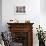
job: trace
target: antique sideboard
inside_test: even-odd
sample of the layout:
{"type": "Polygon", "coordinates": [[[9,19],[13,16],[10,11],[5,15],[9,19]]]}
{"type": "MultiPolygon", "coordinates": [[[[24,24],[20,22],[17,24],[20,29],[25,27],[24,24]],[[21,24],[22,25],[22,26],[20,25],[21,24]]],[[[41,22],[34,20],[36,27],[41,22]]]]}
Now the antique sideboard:
{"type": "Polygon", "coordinates": [[[15,40],[15,44],[16,43],[22,44],[17,46],[33,46],[33,30],[31,29],[33,29],[32,25],[34,24],[32,23],[6,23],[9,25],[8,28],[11,33],[12,33],[12,38],[14,42],[15,40]]]}

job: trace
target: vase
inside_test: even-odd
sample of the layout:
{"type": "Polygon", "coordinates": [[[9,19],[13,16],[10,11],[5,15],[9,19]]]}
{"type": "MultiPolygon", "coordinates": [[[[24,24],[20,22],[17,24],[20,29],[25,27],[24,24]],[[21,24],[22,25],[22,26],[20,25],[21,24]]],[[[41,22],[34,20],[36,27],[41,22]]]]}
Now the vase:
{"type": "Polygon", "coordinates": [[[45,41],[41,40],[39,40],[39,46],[45,46],[45,41]]]}

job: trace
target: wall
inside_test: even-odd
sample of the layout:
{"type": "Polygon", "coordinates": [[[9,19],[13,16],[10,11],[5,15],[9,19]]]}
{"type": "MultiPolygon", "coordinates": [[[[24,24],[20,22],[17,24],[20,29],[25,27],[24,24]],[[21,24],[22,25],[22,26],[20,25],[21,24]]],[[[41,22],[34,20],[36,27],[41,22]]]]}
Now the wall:
{"type": "MultiPolygon", "coordinates": [[[[40,0],[38,1],[38,0],[35,0],[35,1],[34,0],[29,0],[29,1],[28,0],[25,0],[25,2],[23,0],[20,1],[20,0],[4,0],[2,1],[2,22],[4,27],[9,20],[11,19],[16,19],[19,20],[20,22],[24,22],[26,19],[29,19],[31,22],[37,23],[38,22],[39,23],[39,14],[40,14],[40,0]],[[25,5],[26,6],[26,13],[24,15],[23,14],[20,14],[18,15],[18,14],[16,14],[14,15],[14,7],[16,7],[16,5],[19,5],[20,4],[20,5],[25,5]],[[21,3],[21,2],[23,2],[21,3]],[[20,18],[18,19],[18,18],[20,18]],[[17,2],[17,3],[16,2],[17,2]],[[20,2],[20,3],[19,2],[20,2]],[[19,4],[18,3],[19,3],[19,4]],[[23,18],[23,19],[22,19],[23,18]],[[38,21],[37,20],[38,20],[38,21]]],[[[6,29],[5,27],[4,28],[6,29]]]]}
{"type": "Polygon", "coordinates": [[[46,20],[45,22],[46,18],[46,0],[40,0],[40,23],[43,28],[44,31],[46,31],[46,20]]]}
{"type": "Polygon", "coordinates": [[[3,31],[1,30],[2,28],[2,0],[0,0],[0,31],[3,31]]]}
{"type": "Polygon", "coordinates": [[[7,23],[9,20],[14,19],[15,20],[16,19],[20,21],[18,22],[25,22],[25,20],[30,20],[31,23],[34,23],[33,28],[33,37],[34,35],[33,40],[33,44],[34,46],[38,46],[38,40],[36,36],[36,26],[37,28],[40,23],[41,25],[42,26],[44,30],[46,30],[45,26],[46,28],[46,21],[45,23],[46,18],[46,14],[45,16],[41,11],[43,11],[40,9],[44,6],[40,6],[43,4],[40,5],[40,0],[2,0],[2,23],[3,29],[1,30],[6,31],[8,30],[8,26],[7,23]],[[26,13],[24,14],[18,14],[14,13],[14,9],[16,6],[17,5],[25,5],[26,7],[26,13]]]}
{"type": "Polygon", "coordinates": [[[46,0],[40,0],[40,6],[41,12],[45,14],[46,12],[46,0]]]}

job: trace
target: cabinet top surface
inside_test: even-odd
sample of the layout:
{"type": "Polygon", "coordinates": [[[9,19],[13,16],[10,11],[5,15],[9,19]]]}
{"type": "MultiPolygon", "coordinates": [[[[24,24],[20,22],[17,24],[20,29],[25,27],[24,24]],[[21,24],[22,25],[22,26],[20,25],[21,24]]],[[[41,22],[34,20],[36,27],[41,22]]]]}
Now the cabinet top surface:
{"type": "Polygon", "coordinates": [[[35,24],[33,23],[6,23],[9,24],[35,24]]]}
{"type": "Polygon", "coordinates": [[[35,23],[7,23],[8,25],[12,25],[16,24],[20,25],[23,24],[21,25],[25,24],[29,24],[33,25],[35,23]]]}

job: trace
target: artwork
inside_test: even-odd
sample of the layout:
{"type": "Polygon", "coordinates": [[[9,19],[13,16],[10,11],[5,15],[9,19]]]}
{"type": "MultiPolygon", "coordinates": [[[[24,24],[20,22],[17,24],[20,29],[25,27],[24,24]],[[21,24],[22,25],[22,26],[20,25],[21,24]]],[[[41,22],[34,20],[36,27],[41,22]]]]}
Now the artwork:
{"type": "Polygon", "coordinates": [[[16,13],[25,13],[26,11],[25,10],[25,6],[16,6],[16,13]]]}

